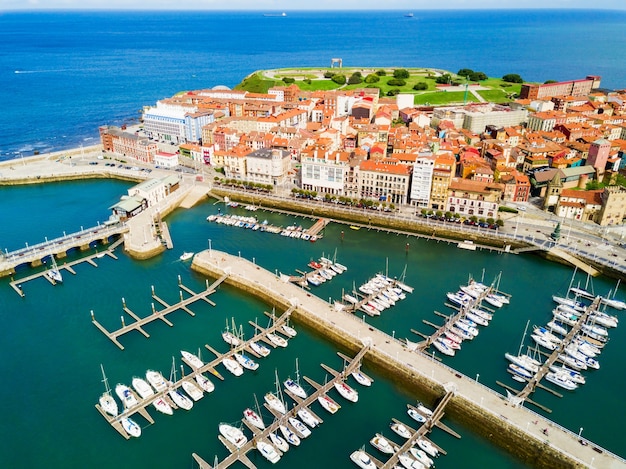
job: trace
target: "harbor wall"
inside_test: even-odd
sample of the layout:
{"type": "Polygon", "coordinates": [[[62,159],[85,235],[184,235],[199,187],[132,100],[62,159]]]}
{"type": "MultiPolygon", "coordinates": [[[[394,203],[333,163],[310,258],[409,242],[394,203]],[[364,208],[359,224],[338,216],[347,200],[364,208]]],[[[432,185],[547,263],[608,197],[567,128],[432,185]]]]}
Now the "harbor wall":
{"type": "MultiPolygon", "coordinates": [[[[546,441],[538,439],[508,421],[506,416],[492,414],[457,392],[448,403],[445,409],[446,415],[456,422],[478,434],[517,457],[525,463],[537,468],[579,468],[585,465],[568,456],[546,441]]],[[[368,329],[375,338],[373,347],[369,349],[364,358],[368,365],[378,373],[428,404],[434,405],[446,392],[442,382],[431,379],[421,371],[399,361],[376,347],[376,341],[380,340],[381,332],[369,325],[368,329]]],[[[268,276],[278,282],[274,275],[258,266],[253,267],[259,272],[251,280],[230,271],[229,255],[216,251],[212,251],[213,261],[209,262],[203,257],[207,251],[195,255],[191,269],[209,277],[220,278],[226,271],[231,273],[224,282],[258,298],[279,310],[285,310],[292,306],[294,299],[290,299],[288,294],[278,293],[267,282],[268,276]]],[[[331,309],[328,303],[309,293],[306,293],[306,306],[296,302],[297,306],[291,314],[293,320],[344,351],[356,353],[361,349],[366,336],[360,337],[335,324],[335,319],[326,312],[331,309]]],[[[467,378],[458,373],[445,370],[448,374],[451,383],[462,387],[467,378]]],[[[301,288],[279,282],[281,292],[286,292],[290,288],[295,288],[301,297],[301,288]]],[[[394,339],[385,335],[387,344],[394,339]]],[[[351,317],[352,322],[358,322],[358,318],[351,317]]],[[[431,362],[432,367],[439,366],[431,362]]]]}

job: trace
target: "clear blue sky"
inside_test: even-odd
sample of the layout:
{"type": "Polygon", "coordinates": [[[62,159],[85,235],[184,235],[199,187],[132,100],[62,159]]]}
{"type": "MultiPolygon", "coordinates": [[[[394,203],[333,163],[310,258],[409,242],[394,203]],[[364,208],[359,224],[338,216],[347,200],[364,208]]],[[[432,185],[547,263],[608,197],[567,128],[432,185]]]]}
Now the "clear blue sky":
{"type": "Polygon", "coordinates": [[[362,10],[373,9],[418,11],[422,9],[477,9],[554,8],[615,9],[626,10],[626,0],[620,0],[448,0],[444,2],[434,2],[430,0],[387,0],[382,2],[378,0],[318,0],[313,2],[307,0],[201,0],[36,0],[1,0],[0,11],[14,10],[89,9],[119,10],[246,10],[280,11],[307,10],[362,10]]]}

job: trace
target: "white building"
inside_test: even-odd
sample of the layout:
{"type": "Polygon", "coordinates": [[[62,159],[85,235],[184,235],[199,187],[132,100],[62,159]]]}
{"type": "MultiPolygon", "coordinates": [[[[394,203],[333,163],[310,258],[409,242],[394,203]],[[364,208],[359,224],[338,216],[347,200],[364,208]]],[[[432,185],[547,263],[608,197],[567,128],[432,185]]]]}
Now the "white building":
{"type": "Polygon", "coordinates": [[[177,176],[173,175],[160,179],[149,179],[129,189],[128,190],[128,196],[146,200],[149,207],[157,204],[172,192],[178,188],[179,180],[177,176]]]}
{"type": "Polygon", "coordinates": [[[166,168],[173,168],[179,166],[179,155],[176,153],[157,152],[154,157],[155,166],[158,166],[166,168]]]}
{"type": "Polygon", "coordinates": [[[420,208],[426,208],[430,207],[430,201],[434,169],[436,158],[433,154],[429,154],[417,157],[413,166],[410,196],[410,203],[420,208]]]}
{"type": "Polygon", "coordinates": [[[246,179],[251,182],[272,185],[276,186],[284,183],[288,180],[291,160],[289,151],[283,150],[262,148],[247,154],[247,172],[246,179]]]}
{"type": "Polygon", "coordinates": [[[327,153],[319,154],[316,149],[312,154],[305,154],[301,155],[301,187],[305,190],[315,191],[326,194],[330,194],[339,196],[344,195],[344,184],[349,167],[349,154],[346,152],[336,152],[330,155],[327,153]]]}
{"type": "Polygon", "coordinates": [[[169,104],[162,101],[158,101],[156,106],[145,109],[142,117],[145,134],[154,139],[177,143],[185,143],[187,134],[186,127],[186,114],[197,112],[197,106],[185,105],[169,104]]]}

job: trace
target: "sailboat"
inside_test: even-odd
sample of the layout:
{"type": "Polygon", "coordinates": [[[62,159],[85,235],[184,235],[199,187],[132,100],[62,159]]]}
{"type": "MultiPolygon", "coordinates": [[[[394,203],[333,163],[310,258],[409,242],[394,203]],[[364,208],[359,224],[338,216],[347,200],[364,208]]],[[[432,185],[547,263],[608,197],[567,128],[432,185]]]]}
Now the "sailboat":
{"type": "Polygon", "coordinates": [[[246,408],[243,412],[244,418],[251,424],[262,430],[265,429],[265,425],[262,419],[259,408],[257,399],[255,394],[255,402],[257,410],[256,412],[250,408],[246,408]]]}
{"type": "Polygon", "coordinates": [[[53,282],[58,283],[62,283],[63,281],[62,275],[59,269],[55,259],[54,255],[50,255],[52,263],[50,269],[47,270],[46,274],[53,282]]]}
{"type": "Polygon", "coordinates": [[[105,385],[105,392],[101,395],[99,399],[99,403],[102,409],[107,413],[113,416],[118,416],[118,407],[117,403],[111,394],[111,390],[108,383],[102,364],[101,363],[101,368],[103,379],[102,381],[105,385]]]}
{"type": "Polygon", "coordinates": [[[280,388],[277,370],[275,370],[275,375],[276,393],[269,392],[265,394],[264,398],[268,406],[272,409],[284,415],[287,410],[284,402],[282,398],[282,393],[280,388]]]}
{"type": "Polygon", "coordinates": [[[302,387],[299,383],[298,359],[296,359],[296,378],[295,380],[288,378],[284,383],[285,388],[290,392],[295,395],[302,399],[306,399],[307,395],[306,391],[302,387]]]}
{"type": "MultiPolygon", "coordinates": [[[[172,387],[167,393],[177,406],[186,410],[190,410],[193,406],[193,401],[186,396],[177,389],[172,387]]],[[[170,377],[170,381],[174,383],[176,382],[176,375],[175,360],[172,356],[172,368],[170,377]]]]}
{"type": "Polygon", "coordinates": [[[505,358],[514,364],[523,368],[533,373],[537,373],[539,366],[542,364],[539,361],[527,354],[521,354],[524,340],[526,336],[529,324],[529,320],[528,320],[521,340],[517,355],[513,355],[509,353],[505,353],[505,358]]]}

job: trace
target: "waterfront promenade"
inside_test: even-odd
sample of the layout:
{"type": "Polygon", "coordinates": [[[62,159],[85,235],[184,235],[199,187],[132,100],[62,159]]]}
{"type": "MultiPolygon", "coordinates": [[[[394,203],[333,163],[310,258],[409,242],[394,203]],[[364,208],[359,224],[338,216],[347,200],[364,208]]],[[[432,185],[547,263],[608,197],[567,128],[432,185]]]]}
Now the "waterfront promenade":
{"type": "Polygon", "coordinates": [[[282,281],[274,274],[243,258],[214,250],[208,250],[195,255],[192,268],[208,276],[219,277],[228,273],[226,282],[276,305],[289,306],[295,304],[296,308],[292,315],[293,320],[322,331],[329,340],[337,340],[341,345],[357,349],[364,343],[370,343],[371,347],[364,359],[372,366],[379,366],[402,379],[410,376],[417,384],[433,390],[434,399],[442,397],[445,393],[444,388],[456,390],[447,409],[447,415],[467,421],[468,413],[472,422],[496,444],[511,448],[524,460],[539,467],[576,467],[625,468],[626,461],[598,447],[591,442],[580,443],[577,435],[522,406],[515,406],[504,396],[438,362],[428,355],[408,350],[404,343],[372,327],[357,316],[347,313],[336,311],[332,305],[299,287],[282,281]]]}

